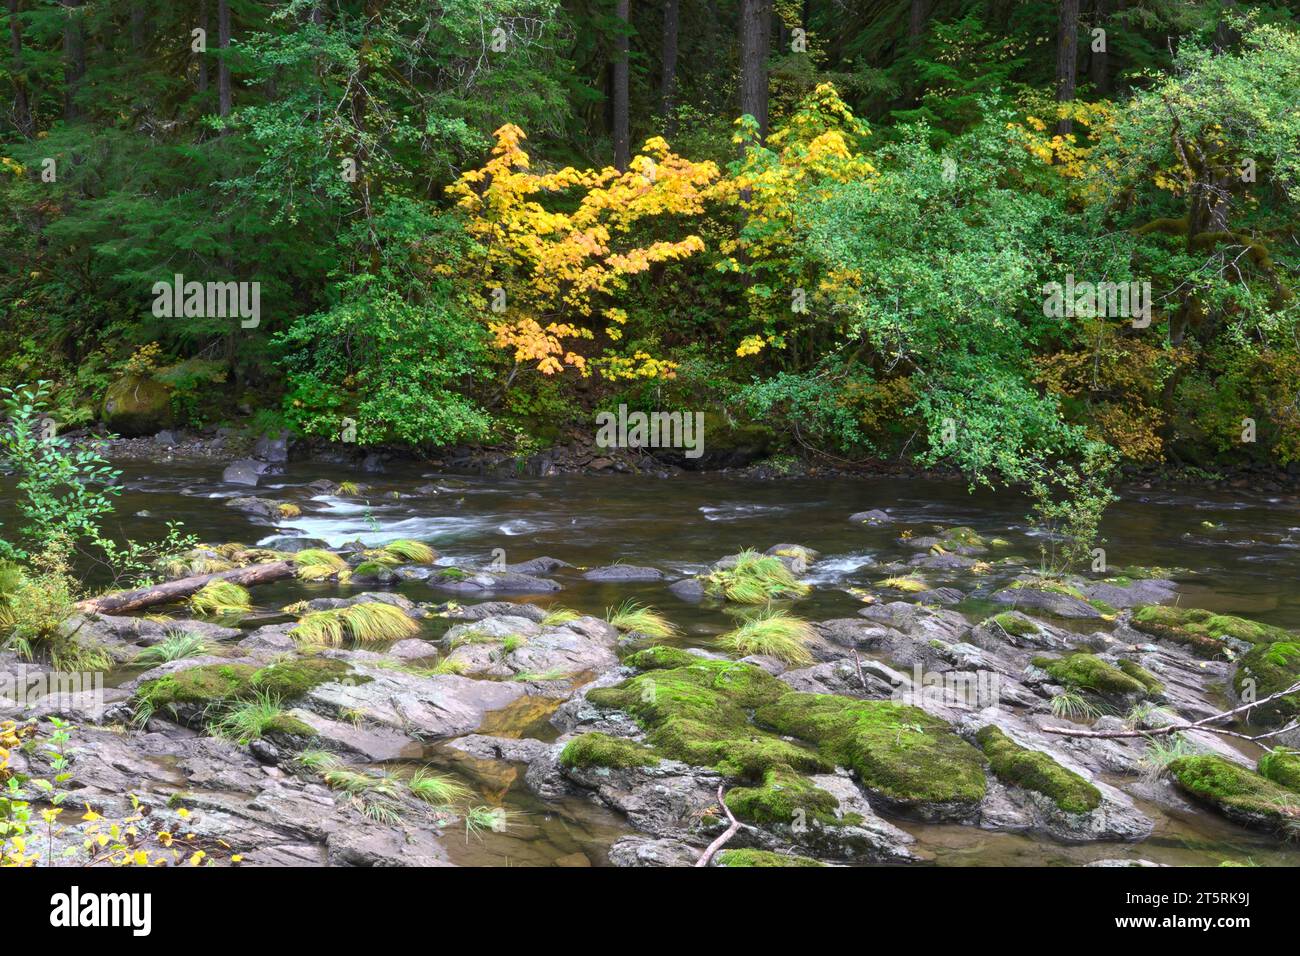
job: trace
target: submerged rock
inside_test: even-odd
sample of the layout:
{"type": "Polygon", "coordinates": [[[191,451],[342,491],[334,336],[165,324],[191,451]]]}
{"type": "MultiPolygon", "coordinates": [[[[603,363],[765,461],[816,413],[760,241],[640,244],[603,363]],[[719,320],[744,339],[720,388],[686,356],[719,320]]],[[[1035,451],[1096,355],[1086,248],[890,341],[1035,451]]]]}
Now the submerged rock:
{"type": "Polygon", "coordinates": [[[605,567],[593,568],[583,573],[583,578],[590,581],[605,582],[644,582],[661,580],[664,576],[662,572],[655,568],[626,565],[614,565],[605,567]]]}
{"type": "Polygon", "coordinates": [[[454,569],[445,569],[441,574],[431,577],[428,582],[434,589],[455,593],[469,594],[488,593],[513,593],[520,594],[557,592],[563,588],[560,584],[549,579],[511,571],[481,571],[472,574],[454,569]]]}

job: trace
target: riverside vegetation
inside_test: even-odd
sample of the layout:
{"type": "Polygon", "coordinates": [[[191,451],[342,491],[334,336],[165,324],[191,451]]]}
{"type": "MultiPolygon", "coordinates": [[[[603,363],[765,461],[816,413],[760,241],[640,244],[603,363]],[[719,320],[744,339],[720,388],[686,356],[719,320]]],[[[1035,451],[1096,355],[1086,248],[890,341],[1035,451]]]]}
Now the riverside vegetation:
{"type": "MultiPolygon", "coordinates": [[[[875,0],[849,14],[827,2],[587,6],[554,0],[218,3],[200,11],[139,0],[57,5],[11,0],[0,77],[0,196],[10,213],[0,225],[0,467],[0,675],[107,674],[108,687],[0,704],[0,852],[5,863],[234,864],[499,862],[746,866],[929,862],[979,832],[1053,862],[1187,861],[1148,837],[1181,835],[1195,862],[1284,862],[1297,831],[1300,641],[1284,600],[1211,585],[1172,556],[1108,570],[1103,528],[1122,479],[1159,476],[1286,489],[1300,459],[1296,206],[1300,191],[1300,33],[1287,3],[1082,4],[875,0]],[[654,522],[708,483],[640,499],[633,483],[615,489],[643,509],[591,568],[572,534],[560,558],[514,551],[610,506],[579,482],[531,492],[570,511],[538,522],[526,494],[503,508],[511,562],[465,549],[472,532],[428,520],[474,513],[474,493],[447,473],[463,466],[506,482],[586,468],[655,474],[751,466],[697,521],[750,522],[705,557],[690,521],[654,522]],[[935,521],[902,484],[823,521],[790,527],[746,478],[790,477],[789,499],[841,500],[850,474],[901,466],[960,477],[977,501],[935,521]],[[593,422],[613,410],[703,417],[702,446],[650,453],[598,447],[593,422]],[[180,480],[195,499],[159,523],[148,499],[180,480]],[[249,322],[208,302],[223,282],[259,305],[249,322]],[[154,286],[209,289],[208,299],[153,309],[154,286]],[[236,457],[218,484],[193,461],[236,457]],[[960,694],[967,682],[998,691],[992,705],[960,694]],[[301,472],[345,463],[340,482],[301,472]],[[799,477],[841,474],[810,494],[799,477]]],[[[1291,540],[1207,518],[1159,547],[1242,548],[1285,562],[1291,540]]]]}

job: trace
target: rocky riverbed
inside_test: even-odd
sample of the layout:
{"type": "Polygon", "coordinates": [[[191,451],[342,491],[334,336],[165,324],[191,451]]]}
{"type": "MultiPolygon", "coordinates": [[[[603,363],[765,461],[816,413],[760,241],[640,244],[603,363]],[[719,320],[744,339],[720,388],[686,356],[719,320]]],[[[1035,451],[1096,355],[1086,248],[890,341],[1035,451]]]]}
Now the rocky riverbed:
{"type": "MultiPolygon", "coordinates": [[[[212,543],[216,527],[257,545],[206,544],[174,576],[314,555],[290,581],[254,587],[251,608],[214,618],[181,601],[124,615],[88,614],[67,624],[115,661],[102,693],[60,694],[3,708],[0,717],[36,723],[31,741],[50,740],[65,721],[66,743],[14,750],[14,770],[60,781],[65,806],[121,818],[143,807],[160,821],[182,811],[190,841],[241,865],[694,865],[717,838],[732,831],[710,865],[1141,864],[1292,863],[1300,799],[1294,729],[1253,742],[1295,719],[1300,701],[1283,697],[1214,725],[1238,735],[1160,729],[1205,719],[1290,686],[1300,673],[1300,640],[1290,628],[1223,611],[1221,575],[1206,569],[1140,566],[1089,576],[1044,576],[1023,528],[986,511],[984,526],[938,521],[910,501],[773,522],[779,499],[691,501],[695,522],[630,542],[627,524],[595,507],[585,537],[602,539],[561,550],[555,541],[584,542],[578,514],[537,489],[510,488],[513,513],[485,509],[510,551],[471,527],[480,488],[451,478],[356,481],[258,474],[248,484],[182,482],[206,498],[193,520],[212,543]],[[734,634],[775,611],[795,621],[795,639],[758,654],[734,634]],[[448,544],[427,554],[392,545],[412,537],[448,544]],[[764,521],[785,536],[802,526],[798,541],[757,538],[764,521]],[[747,573],[776,568],[755,598],[747,573]],[[751,547],[691,560],[711,543],[751,547]],[[234,716],[265,707],[253,730],[234,716]]],[[[142,476],[129,500],[147,514],[162,498],[156,477],[142,476]]],[[[4,654],[0,672],[31,677],[40,666],[4,654]]],[[[62,843],[75,848],[85,826],[66,811],[62,843]]]]}

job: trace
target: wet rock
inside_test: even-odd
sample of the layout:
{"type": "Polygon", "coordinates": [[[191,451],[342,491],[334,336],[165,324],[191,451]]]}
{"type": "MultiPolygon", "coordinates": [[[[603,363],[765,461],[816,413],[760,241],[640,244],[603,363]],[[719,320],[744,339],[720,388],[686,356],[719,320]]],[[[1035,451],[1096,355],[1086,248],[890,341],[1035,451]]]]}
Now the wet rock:
{"type": "Polygon", "coordinates": [[[180,632],[194,634],[211,643],[226,641],[240,636],[242,632],[238,629],[225,627],[205,621],[184,618],[160,621],[139,617],[104,615],[76,616],[70,622],[71,627],[80,628],[79,635],[106,644],[114,644],[120,642],[149,646],[159,643],[171,634],[180,632]]]}
{"type": "Polygon", "coordinates": [[[936,639],[951,643],[960,640],[970,628],[970,624],[961,613],[944,609],[933,609],[900,601],[868,606],[860,610],[859,615],[900,632],[910,638],[926,641],[936,639]]]}
{"type": "Polygon", "coordinates": [[[881,699],[890,697],[897,686],[905,686],[908,682],[906,675],[869,658],[860,660],[860,668],[850,659],[821,663],[809,667],[786,671],[780,675],[780,679],[794,690],[809,693],[839,694],[843,696],[881,699]]]}
{"type": "Polygon", "coordinates": [[[408,638],[397,642],[386,651],[387,655],[394,658],[405,661],[419,660],[437,656],[439,652],[437,647],[427,641],[414,638],[408,638]]]}
{"type": "Polygon", "coordinates": [[[670,593],[682,600],[691,603],[698,603],[704,600],[706,596],[704,585],[698,578],[691,577],[676,581],[669,585],[668,589],[670,593]]]}
{"type": "Polygon", "coordinates": [[[1178,585],[1171,580],[1157,579],[1136,580],[1124,585],[1106,582],[1080,583],[1077,588],[1088,599],[1101,601],[1114,608],[1126,609],[1155,604],[1166,604],[1176,602],[1178,595],[1178,585]]]}
{"type": "MultiPolygon", "coordinates": [[[[275,521],[281,518],[278,502],[270,499],[250,496],[241,496],[227,499],[226,506],[263,518],[275,521]]],[[[240,483],[256,484],[256,481],[240,483]]]]}
{"type": "Polygon", "coordinates": [[[718,814],[716,791],[722,778],[715,771],[690,767],[677,761],[665,760],[655,766],[626,768],[582,767],[562,768],[562,774],[582,788],[593,791],[602,803],[626,816],[632,827],[656,837],[681,839],[685,836],[701,838],[704,833],[701,823],[711,809],[718,814]]]}
{"type": "Polygon", "coordinates": [[[253,457],[268,462],[282,463],[288,461],[289,441],[289,435],[287,431],[283,431],[277,436],[265,435],[259,438],[254,445],[253,457]]]}
{"type": "Polygon", "coordinates": [[[588,581],[605,582],[644,582],[661,580],[664,576],[662,572],[655,568],[626,565],[614,565],[605,567],[594,568],[583,573],[583,578],[588,581]]]}
{"type": "Polygon", "coordinates": [[[288,716],[301,721],[310,727],[321,743],[328,745],[329,749],[358,755],[367,762],[376,762],[401,759],[417,759],[422,756],[423,746],[404,733],[389,727],[380,726],[374,727],[365,726],[361,723],[331,719],[304,708],[294,708],[288,712],[288,716]]]}
{"type": "Polygon", "coordinates": [[[518,763],[529,763],[541,757],[553,745],[531,738],[508,738],[477,734],[470,734],[448,742],[447,747],[480,760],[494,760],[518,763]]]}
{"type": "Polygon", "coordinates": [[[297,649],[297,641],[287,632],[296,625],[292,623],[283,623],[259,628],[240,641],[235,646],[244,655],[262,658],[269,658],[279,654],[294,653],[297,649]]]}
{"type": "MultiPolygon", "coordinates": [[[[45,720],[52,716],[81,725],[88,724],[100,725],[111,720],[115,707],[130,698],[130,693],[120,688],[104,687],[72,693],[51,693],[37,699],[28,706],[13,709],[15,716],[24,719],[45,720]]],[[[0,698],[0,717],[8,714],[4,698],[0,698]]]]}
{"type": "Polygon", "coordinates": [[[304,700],[307,707],[326,714],[357,713],[369,722],[391,727],[422,739],[435,739],[465,734],[477,730],[487,712],[503,708],[525,695],[525,688],[515,683],[472,679],[454,674],[419,676],[403,672],[362,666],[357,668],[358,675],[371,679],[365,682],[321,684],[309,691],[304,700]]]}
{"type": "MultiPolygon", "coordinates": [[[[288,553],[294,553],[311,549],[328,549],[329,545],[323,539],[301,536],[282,535],[269,538],[260,543],[261,547],[288,553]]],[[[254,500],[265,500],[263,499],[250,499],[254,500]]]]}
{"type": "Polygon", "coordinates": [[[608,850],[608,858],[611,865],[621,867],[693,867],[703,851],[679,840],[669,839],[653,839],[629,835],[618,840],[608,850]]]}
{"type": "Polygon", "coordinates": [[[547,574],[561,569],[574,567],[570,563],[548,556],[543,556],[522,562],[507,564],[502,570],[531,575],[547,574]]]}
{"type": "Polygon", "coordinates": [[[878,509],[874,509],[855,513],[849,516],[848,520],[852,523],[857,524],[877,525],[887,523],[893,520],[885,511],[878,509]]]}
{"type": "Polygon", "coordinates": [[[1059,592],[1030,587],[1006,588],[995,592],[989,597],[994,602],[1016,608],[1030,608],[1062,618],[1075,619],[1100,619],[1104,616],[1102,612],[1081,598],[1059,592]]]}
{"type": "Polygon", "coordinates": [[[489,601],[476,604],[449,608],[443,612],[446,617],[463,620],[479,620],[490,617],[507,616],[522,617],[538,623],[546,616],[546,609],[535,605],[521,604],[504,601],[489,601]]]}
{"type": "Polygon", "coordinates": [[[225,468],[222,474],[222,481],[226,483],[256,486],[263,477],[274,473],[273,466],[267,462],[250,459],[240,459],[233,462],[225,468]]]}
{"type": "Polygon", "coordinates": [[[465,594],[496,593],[537,594],[557,592],[563,587],[553,580],[510,571],[481,571],[473,574],[451,575],[444,574],[430,578],[429,585],[435,589],[453,593],[465,594]]]}
{"type": "Polygon", "coordinates": [[[394,592],[364,592],[347,598],[318,598],[307,602],[307,608],[312,611],[337,609],[365,603],[383,603],[402,609],[411,617],[418,618],[424,616],[424,612],[405,596],[394,592]]]}

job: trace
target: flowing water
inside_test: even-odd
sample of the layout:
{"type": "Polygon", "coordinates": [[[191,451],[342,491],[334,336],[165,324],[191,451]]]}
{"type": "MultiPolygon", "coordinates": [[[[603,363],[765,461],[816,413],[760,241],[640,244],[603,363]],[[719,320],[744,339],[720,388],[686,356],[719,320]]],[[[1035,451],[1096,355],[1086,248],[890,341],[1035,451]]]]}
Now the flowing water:
{"type": "MultiPolygon", "coordinates": [[[[278,533],[302,533],[336,546],[359,538],[370,546],[399,538],[426,540],[441,553],[441,564],[480,565],[500,556],[512,564],[547,554],[582,568],[619,562],[657,567],[673,577],[701,571],[724,554],[786,542],[808,545],[823,554],[807,579],[816,589],[797,611],[812,620],[851,616],[863,606],[849,589],[870,586],[881,574],[872,565],[908,556],[896,543],[900,527],[928,533],[930,525],[965,525],[1012,542],[1007,552],[1035,560],[1043,539],[1026,522],[1027,502],[1011,494],[969,493],[961,481],[894,477],[759,481],[714,474],[651,480],[628,476],[578,476],[509,480],[431,474],[413,466],[373,476],[298,462],[254,491],[220,484],[215,465],[125,466],[125,487],[109,530],[141,541],[161,537],[174,519],[205,542],[261,543],[278,533]],[[226,505],[226,499],[248,493],[298,504],[303,514],[272,528],[226,505]],[[365,482],[365,494],[345,498],[314,494],[306,484],[319,478],[365,482]],[[884,508],[898,520],[887,527],[861,527],[845,520],[852,512],[884,508]]],[[[1104,528],[1108,566],[1156,566],[1190,571],[1181,581],[1183,604],[1248,616],[1278,626],[1300,629],[1300,593],[1293,587],[1300,565],[1300,502],[1290,496],[1161,489],[1127,491],[1107,515],[1104,528]]],[[[1178,864],[1215,864],[1225,859],[1294,866],[1300,852],[1204,813],[1179,814],[1144,806],[1157,823],[1155,835],[1140,845],[1091,844],[1072,848],[1035,837],[992,833],[969,827],[895,821],[918,837],[922,851],[942,865],[1065,864],[1118,856],[1178,864]]],[[[506,833],[448,834],[449,853],[459,863],[588,865],[603,863],[606,846],[629,829],[619,816],[579,800],[543,803],[523,787],[523,766],[471,760],[442,746],[430,746],[422,759],[458,772],[490,802],[500,802],[520,815],[506,833]]],[[[552,574],[566,589],[556,596],[524,599],[598,614],[629,598],[657,606],[682,628],[684,642],[703,645],[735,623],[723,610],[683,603],[667,592],[665,583],[601,584],[583,581],[575,569],[552,574]]],[[[281,606],[304,597],[355,593],[367,588],[291,581],[254,588],[255,613],[243,621],[247,628],[282,619],[281,606]]],[[[499,715],[485,731],[503,736],[554,737],[545,712],[535,707],[499,715]]],[[[406,582],[399,589],[413,600],[444,601],[423,582],[406,582]]],[[[9,528],[17,521],[6,485],[0,519],[9,528]]],[[[961,608],[975,616],[988,611],[977,594],[961,608]]],[[[435,617],[424,635],[435,639],[451,622],[435,617]]]]}

